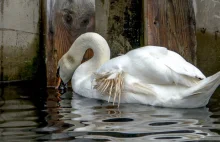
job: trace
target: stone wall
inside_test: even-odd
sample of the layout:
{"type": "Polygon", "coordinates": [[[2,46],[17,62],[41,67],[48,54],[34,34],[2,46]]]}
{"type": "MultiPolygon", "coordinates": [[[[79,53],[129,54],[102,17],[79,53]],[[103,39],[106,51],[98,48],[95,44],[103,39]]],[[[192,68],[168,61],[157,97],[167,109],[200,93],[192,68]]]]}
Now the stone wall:
{"type": "Polygon", "coordinates": [[[38,59],[39,39],[39,30],[40,0],[1,0],[0,3],[0,75],[0,81],[26,80],[31,80],[36,72],[36,64],[38,59]]]}

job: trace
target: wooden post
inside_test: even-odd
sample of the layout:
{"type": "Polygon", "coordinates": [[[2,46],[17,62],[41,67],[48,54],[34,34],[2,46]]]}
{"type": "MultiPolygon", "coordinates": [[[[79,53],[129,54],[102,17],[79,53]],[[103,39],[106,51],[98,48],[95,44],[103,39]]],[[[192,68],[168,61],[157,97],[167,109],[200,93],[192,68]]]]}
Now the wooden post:
{"type": "Polygon", "coordinates": [[[195,17],[195,13],[194,15],[192,0],[143,0],[144,4],[145,34],[145,44],[152,45],[164,46],[171,50],[175,51],[182,55],[186,60],[196,65],[196,47],[195,24],[196,26],[195,17]]]}
{"type": "MultiPolygon", "coordinates": [[[[93,0],[71,0],[73,1],[65,0],[50,0],[48,1],[49,7],[48,13],[49,17],[49,23],[47,41],[46,58],[47,64],[46,62],[47,68],[47,86],[55,86],[56,80],[56,78],[57,64],[59,60],[68,50],[71,46],[75,39],[83,33],[91,31],[94,31],[95,26],[94,22],[95,10],[95,1],[93,0]]],[[[91,50],[87,52],[85,56],[84,55],[85,60],[89,59],[93,54],[91,50]]]]}
{"type": "Polygon", "coordinates": [[[96,0],[96,32],[97,32],[103,36],[107,41],[111,49],[111,57],[119,56],[117,55],[126,53],[131,49],[140,47],[142,44],[142,20],[142,11],[141,5],[142,7],[142,1],[140,0],[129,0],[125,1],[121,0],[120,1],[116,0],[96,0]]]}

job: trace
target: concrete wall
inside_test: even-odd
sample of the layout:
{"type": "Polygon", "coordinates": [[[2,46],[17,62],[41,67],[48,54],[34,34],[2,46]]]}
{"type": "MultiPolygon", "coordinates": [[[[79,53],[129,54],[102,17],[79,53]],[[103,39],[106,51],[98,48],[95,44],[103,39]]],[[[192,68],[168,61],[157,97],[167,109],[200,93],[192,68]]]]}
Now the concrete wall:
{"type": "MultiPolygon", "coordinates": [[[[197,30],[196,34],[197,38],[197,65],[202,72],[207,76],[211,75],[219,71],[220,71],[220,0],[194,0],[194,9],[196,16],[196,20],[197,30]]],[[[215,93],[214,97],[218,97],[220,93],[220,86],[215,92],[215,93]]]]}
{"type": "Polygon", "coordinates": [[[0,3],[0,75],[0,81],[23,80],[32,80],[33,76],[36,71],[34,64],[36,64],[38,50],[39,44],[39,14],[40,14],[39,10],[40,0],[1,0],[0,3]]]}
{"type": "Polygon", "coordinates": [[[194,0],[194,9],[196,17],[197,35],[197,61],[198,67],[206,74],[204,75],[209,75],[213,74],[218,71],[220,71],[220,0],[194,0]]]}

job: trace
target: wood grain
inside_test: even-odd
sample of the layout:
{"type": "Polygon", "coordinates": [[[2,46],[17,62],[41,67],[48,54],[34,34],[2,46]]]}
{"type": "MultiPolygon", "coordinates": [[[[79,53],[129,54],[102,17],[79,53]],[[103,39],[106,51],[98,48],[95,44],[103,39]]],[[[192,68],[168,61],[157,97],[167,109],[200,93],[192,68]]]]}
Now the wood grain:
{"type": "MultiPolygon", "coordinates": [[[[76,1],[70,1],[66,0],[60,1],[56,0],[54,5],[51,0],[51,4],[50,7],[49,24],[47,38],[46,58],[47,58],[46,62],[47,70],[47,86],[55,86],[57,78],[56,77],[57,68],[57,64],[60,58],[68,51],[72,44],[76,39],[78,37],[82,34],[86,32],[94,31],[95,26],[94,21],[94,9],[89,9],[83,10],[84,13],[79,13],[83,11],[77,11],[73,15],[67,15],[72,17],[67,17],[69,21],[65,21],[66,15],[63,14],[63,10],[62,5],[68,5],[67,10],[71,11],[73,7],[74,8],[76,7],[78,8],[75,4],[79,3],[79,7],[81,10],[82,9],[87,5],[83,5],[84,1],[83,2],[75,0],[76,1]]],[[[93,56],[93,53],[91,49],[87,51],[86,52],[82,62],[89,59],[93,56]]],[[[66,6],[65,9],[66,11],[66,6]]]]}
{"type": "Polygon", "coordinates": [[[153,45],[164,46],[171,50],[175,51],[182,55],[186,60],[194,64],[196,64],[196,46],[195,25],[196,25],[194,12],[193,9],[192,0],[147,0],[144,2],[147,7],[144,7],[144,12],[148,12],[143,14],[147,17],[145,22],[147,27],[147,33],[145,38],[148,45],[153,45]]]}

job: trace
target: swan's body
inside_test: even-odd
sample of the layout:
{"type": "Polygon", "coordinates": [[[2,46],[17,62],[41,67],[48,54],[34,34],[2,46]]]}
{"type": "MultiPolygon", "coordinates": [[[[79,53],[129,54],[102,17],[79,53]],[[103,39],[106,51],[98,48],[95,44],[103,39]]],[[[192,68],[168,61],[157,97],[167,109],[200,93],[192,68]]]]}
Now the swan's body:
{"type": "Polygon", "coordinates": [[[87,97],[112,101],[119,101],[122,103],[138,103],[156,106],[183,108],[193,108],[205,106],[208,102],[211,96],[220,83],[220,72],[219,72],[212,76],[207,78],[201,73],[201,71],[191,64],[187,62],[178,54],[163,47],[153,46],[148,46],[136,49],[131,51],[126,54],[110,60],[110,53],[108,45],[104,38],[97,34],[93,33],[86,33],[79,37],[75,42],[70,49],[59,62],[61,79],[62,78],[65,84],[73,73],[72,82],[72,87],[74,91],[80,95],[87,97]],[[88,48],[92,48],[94,52],[94,57],[81,65],[79,65],[83,55],[88,48]],[[70,62],[66,60],[70,55],[73,60],[69,60],[75,62],[70,62]]]}

